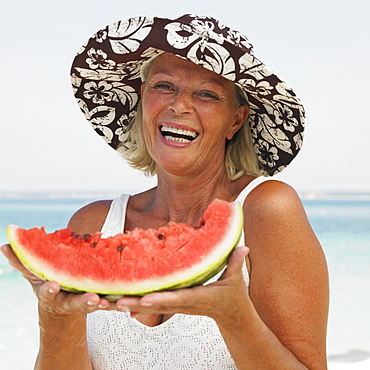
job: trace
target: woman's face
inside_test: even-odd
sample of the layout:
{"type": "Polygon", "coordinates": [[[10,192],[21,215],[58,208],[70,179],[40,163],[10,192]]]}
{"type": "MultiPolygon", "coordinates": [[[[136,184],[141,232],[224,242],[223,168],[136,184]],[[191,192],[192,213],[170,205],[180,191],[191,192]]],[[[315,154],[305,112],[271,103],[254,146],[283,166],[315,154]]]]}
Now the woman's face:
{"type": "Polygon", "coordinates": [[[243,123],[247,115],[247,107],[237,108],[236,103],[234,84],[222,77],[191,62],[168,53],[164,53],[155,60],[142,87],[143,128],[144,136],[149,153],[157,164],[157,170],[161,167],[167,171],[183,175],[192,171],[204,171],[211,164],[218,167],[224,163],[225,141],[232,138],[235,133],[243,123]]]}

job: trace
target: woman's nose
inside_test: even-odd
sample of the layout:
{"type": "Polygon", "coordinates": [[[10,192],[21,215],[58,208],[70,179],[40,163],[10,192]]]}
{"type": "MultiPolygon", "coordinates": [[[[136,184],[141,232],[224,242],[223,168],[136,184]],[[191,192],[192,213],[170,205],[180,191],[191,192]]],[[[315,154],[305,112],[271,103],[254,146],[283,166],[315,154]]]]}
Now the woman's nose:
{"type": "Polygon", "coordinates": [[[169,106],[169,109],[175,113],[177,115],[179,115],[188,114],[193,112],[193,106],[192,95],[190,92],[184,91],[177,91],[173,96],[169,106]]]}

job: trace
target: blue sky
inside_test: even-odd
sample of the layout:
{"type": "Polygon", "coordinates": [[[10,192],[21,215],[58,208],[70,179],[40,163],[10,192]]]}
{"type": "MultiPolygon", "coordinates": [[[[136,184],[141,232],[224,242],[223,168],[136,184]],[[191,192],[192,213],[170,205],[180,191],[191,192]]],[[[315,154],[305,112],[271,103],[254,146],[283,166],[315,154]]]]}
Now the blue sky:
{"type": "Polygon", "coordinates": [[[20,0],[4,4],[0,15],[1,59],[1,82],[0,96],[1,108],[0,155],[1,191],[112,191],[141,190],[153,185],[155,181],[128,167],[119,156],[95,134],[81,114],[73,98],[69,80],[69,71],[72,60],[80,47],[95,31],[117,20],[139,15],[159,15],[173,17],[188,13],[211,15],[231,27],[244,33],[254,45],[255,55],[291,86],[304,103],[307,114],[307,128],[303,149],[299,155],[280,177],[301,191],[355,191],[370,192],[370,120],[368,112],[370,101],[370,23],[370,6],[368,0],[254,1],[229,1],[188,0],[180,4],[171,0],[134,2],[111,0],[82,0],[72,1],[20,0]]]}

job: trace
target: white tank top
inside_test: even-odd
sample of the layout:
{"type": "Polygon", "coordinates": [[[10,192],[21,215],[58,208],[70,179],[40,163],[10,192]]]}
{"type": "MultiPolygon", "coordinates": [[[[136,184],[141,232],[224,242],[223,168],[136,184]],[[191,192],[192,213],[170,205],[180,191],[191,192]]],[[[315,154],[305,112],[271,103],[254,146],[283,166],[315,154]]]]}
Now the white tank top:
{"type": "MultiPolygon", "coordinates": [[[[87,339],[91,361],[94,370],[153,369],[157,370],[196,369],[236,369],[236,366],[214,320],[209,317],[179,314],[174,315],[166,321],[155,327],[149,327],[130,317],[129,313],[123,312],[102,310],[87,315],[87,339]]],[[[124,194],[112,201],[108,215],[101,231],[107,237],[123,232],[124,228],[127,205],[130,195],[124,194]]],[[[270,178],[259,177],[246,186],[236,200],[242,204],[249,193],[257,186],[270,178]]],[[[245,265],[242,272],[247,285],[249,287],[249,276],[245,265]]],[[[206,283],[216,281],[222,273],[220,273],[206,283]]],[[[244,232],[239,244],[244,246],[244,232]]]]}

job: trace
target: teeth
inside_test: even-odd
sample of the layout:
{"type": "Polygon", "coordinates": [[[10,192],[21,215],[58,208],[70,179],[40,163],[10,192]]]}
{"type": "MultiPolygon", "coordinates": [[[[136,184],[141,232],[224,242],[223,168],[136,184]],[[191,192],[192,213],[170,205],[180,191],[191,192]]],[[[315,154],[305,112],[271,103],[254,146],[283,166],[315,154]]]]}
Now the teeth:
{"type": "Polygon", "coordinates": [[[183,138],[176,137],[170,136],[164,136],[165,139],[170,141],[182,143],[188,143],[192,140],[190,140],[183,138]]]}
{"type": "MultiPolygon", "coordinates": [[[[188,136],[194,138],[196,138],[198,134],[196,133],[198,132],[182,129],[180,129],[172,127],[166,126],[162,126],[161,129],[162,133],[163,131],[168,132],[175,133],[175,134],[188,136]]],[[[185,141],[188,142],[188,140],[185,141]]]]}

